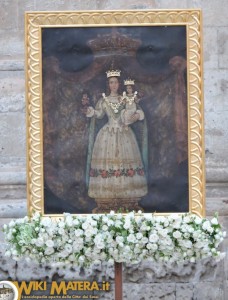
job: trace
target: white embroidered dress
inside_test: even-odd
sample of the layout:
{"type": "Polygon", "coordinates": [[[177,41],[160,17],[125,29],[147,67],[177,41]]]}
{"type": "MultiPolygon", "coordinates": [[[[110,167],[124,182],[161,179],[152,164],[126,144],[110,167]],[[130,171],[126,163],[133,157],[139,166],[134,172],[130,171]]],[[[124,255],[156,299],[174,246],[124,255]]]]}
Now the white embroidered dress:
{"type": "MultiPolygon", "coordinates": [[[[99,119],[103,118],[105,114],[108,116],[108,121],[98,133],[95,140],[92,155],[90,172],[89,187],[88,193],[91,198],[138,198],[147,194],[147,184],[140,152],[135,135],[131,128],[125,124],[129,124],[129,119],[125,115],[126,111],[122,103],[118,108],[117,114],[110,103],[114,105],[120,103],[120,96],[108,96],[98,101],[95,110],[90,106],[86,117],[90,117],[94,116],[99,119]]],[[[137,110],[140,116],[139,120],[144,120],[144,114],[142,110],[137,110]]]]}

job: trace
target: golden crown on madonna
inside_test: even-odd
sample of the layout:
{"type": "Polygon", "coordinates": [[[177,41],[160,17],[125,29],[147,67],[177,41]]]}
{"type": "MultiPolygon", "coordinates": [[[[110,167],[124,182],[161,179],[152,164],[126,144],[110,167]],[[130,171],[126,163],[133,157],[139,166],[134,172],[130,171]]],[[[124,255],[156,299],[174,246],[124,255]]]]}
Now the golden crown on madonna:
{"type": "Polygon", "coordinates": [[[107,78],[112,77],[119,77],[121,72],[120,70],[109,70],[105,73],[107,74],[107,78]]]}
{"type": "Polygon", "coordinates": [[[126,79],[125,81],[124,79],[124,85],[134,85],[135,84],[135,80],[130,79],[126,79]]]}

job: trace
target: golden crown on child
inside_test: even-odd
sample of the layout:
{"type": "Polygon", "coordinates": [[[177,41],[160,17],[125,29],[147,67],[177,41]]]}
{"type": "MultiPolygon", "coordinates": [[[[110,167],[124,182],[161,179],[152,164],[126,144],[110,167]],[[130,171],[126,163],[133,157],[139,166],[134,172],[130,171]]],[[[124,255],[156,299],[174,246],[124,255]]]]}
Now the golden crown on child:
{"type": "Polygon", "coordinates": [[[107,78],[112,77],[119,77],[121,72],[120,70],[109,70],[105,73],[107,74],[107,78]]]}
{"type": "Polygon", "coordinates": [[[130,79],[126,79],[125,81],[124,79],[124,85],[134,85],[135,83],[134,84],[135,80],[130,79]]]}

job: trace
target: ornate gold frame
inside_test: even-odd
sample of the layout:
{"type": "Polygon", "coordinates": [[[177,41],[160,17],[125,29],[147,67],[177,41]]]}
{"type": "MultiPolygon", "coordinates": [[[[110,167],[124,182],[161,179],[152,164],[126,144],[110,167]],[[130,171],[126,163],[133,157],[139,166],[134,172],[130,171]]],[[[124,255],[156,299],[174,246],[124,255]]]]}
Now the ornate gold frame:
{"type": "Polygon", "coordinates": [[[27,184],[28,206],[29,215],[33,211],[43,212],[43,153],[42,138],[43,134],[42,130],[42,95],[41,50],[41,27],[67,27],[88,26],[92,27],[101,26],[143,26],[166,25],[186,25],[187,29],[188,83],[188,109],[189,173],[189,189],[190,211],[200,216],[205,216],[205,187],[204,142],[203,113],[204,109],[203,102],[202,56],[202,16],[200,10],[155,10],[151,11],[143,10],[132,10],[128,11],[88,11],[66,12],[26,12],[25,18],[26,77],[27,117],[27,184]]]}

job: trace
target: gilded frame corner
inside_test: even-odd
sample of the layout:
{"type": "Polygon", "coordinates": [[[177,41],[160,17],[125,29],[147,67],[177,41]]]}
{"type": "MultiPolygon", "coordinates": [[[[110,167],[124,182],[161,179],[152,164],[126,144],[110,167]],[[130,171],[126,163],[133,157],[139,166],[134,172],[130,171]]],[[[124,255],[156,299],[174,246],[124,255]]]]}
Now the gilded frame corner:
{"type": "Polygon", "coordinates": [[[29,215],[33,211],[37,211],[44,214],[43,205],[43,147],[42,143],[43,139],[42,124],[42,94],[41,27],[48,27],[105,26],[140,26],[161,25],[165,26],[182,24],[187,26],[187,50],[188,80],[187,84],[188,88],[188,140],[189,144],[188,148],[189,162],[189,186],[190,212],[198,215],[202,217],[205,216],[205,176],[204,153],[204,129],[203,122],[204,118],[203,91],[203,78],[202,74],[203,68],[202,29],[202,15],[200,10],[131,10],[129,11],[95,11],[49,12],[27,12],[25,15],[25,37],[26,59],[26,88],[27,110],[27,187],[28,207],[29,215]]]}

